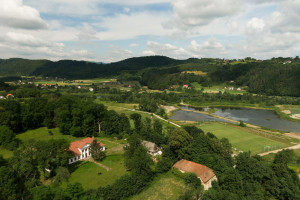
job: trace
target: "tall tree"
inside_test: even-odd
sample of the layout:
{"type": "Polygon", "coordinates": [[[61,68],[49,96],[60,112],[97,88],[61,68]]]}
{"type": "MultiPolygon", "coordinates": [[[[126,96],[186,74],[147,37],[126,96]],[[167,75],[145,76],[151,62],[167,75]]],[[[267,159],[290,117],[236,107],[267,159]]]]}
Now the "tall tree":
{"type": "Polygon", "coordinates": [[[96,139],[95,138],[91,144],[90,149],[92,158],[95,160],[99,161],[103,160],[106,156],[105,152],[103,151],[102,150],[102,149],[96,139]]]}

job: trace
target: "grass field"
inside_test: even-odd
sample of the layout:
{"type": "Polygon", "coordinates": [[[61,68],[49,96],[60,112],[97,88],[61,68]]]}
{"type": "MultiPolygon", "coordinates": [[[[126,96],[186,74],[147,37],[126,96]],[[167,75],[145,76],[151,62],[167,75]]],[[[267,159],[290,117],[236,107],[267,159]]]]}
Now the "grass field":
{"type": "Polygon", "coordinates": [[[204,87],[200,84],[196,82],[195,82],[191,84],[193,88],[194,87],[197,90],[201,90],[203,87],[204,91],[202,92],[211,93],[217,93],[221,91],[221,92],[225,92],[226,91],[227,93],[234,94],[242,94],[246,92],[247,91],[241,90],[243,91],[232,90],[224,89],[224,87],[227,87],[228,89],[229,86],[225,84],[210,86],[212,87],[204,87]]]}
{"type": "Polygon", "coordinates": [[[25,142],[32,140],[47,141],[47,140],[56,139],[64,139],[70,142],[77,140],[79,139],[69,135],[63,135],[60,133],[58,128],[51,129],[47,129],[46,127],[36,129],[27,131],[25,133],[19,134],[16,137],[22,141],[25,142]],[[51,130],[52,134],[49,133],[51,130]]]}
{"type": "MultiPolygon", "coordinates": [[[[26,133],[19,134],[15,137],[23,142],[27,142],[31,140],[43,141],[47,141],[53,139],[55,140],[60,139],[64,139],[70,142],[82,139],[83,138],[77,138],[70,135],[63,135],[60,133],[58,128],[50,129],[45,128],[47,127],[44,127],[33,130],[31,130],[24,132],[26,133]],[[49,132],[50,130],[52,133],[51,135],[49,132]]],[[[115,140],[111,138],[107,137],[96,137],[97,140],[105,144],[108,151],[112,148],[116,147],[119,144],[124,144],[128,142],[124,140],[115,140]]],[[[0,146],[0,153],[4,158],[8,158],[12,156],[12,151],[7,150],[0,146]]]]}
{"type": "MultiPolygon", "coordinates": [[[[120,178],[120,177],[126,173],[127,173],[124,163],[123,155],[119,154],[118,154],[107,156],[103,161],[99,162],[111,168],[111,170],[107,171],[103,168],[91,162],[85,161],[84,161],[79,164],[77,169],[71,174],[71,178],[69,180],[70,183],[73,183],[78,182],[82,184],[85,189],[95,189],[101,186],[105,186],[114,183],[116,179],[120,178]],[[101,172],[101,175],[98,175],[99,172],[101,172]]],[[[65,187],[67,183],[65,181],[62,185],[62,187],[65,187]]]]}
{"type": "Polygon", "coordinates": [[[0,147],[0,155],[3,156],[4,159],[10,158],[13,154],[13,152],[6,149],[1,146],[0,147]]]}
{"type": "Polygon", "coordinates": [[[227,125],[220,123],[207,123],[209,124],[200,125],[199,128],[206,132],[210,132],[217,136],[219,138],[228,138],[229,142],[231,143],[233,147],[240,151],[251,151],[252,154],[256,154],[264,152],[265,150],[268,151],[275,149],[283,148],[290,145],[288,145],[288,144],[272,140],[268,138],[251,133],[254,130],[251,130],[247,128],[236,127],[232,125],[227,125]],[[269,148],[265,146],[269,146],[271,148],[269,148]]]}
{"type": "Polygon", "coordinates": [[[179,196],[184,194],[185,190],[184,189],[185,185],[183,180],[175,176],[170,172],[166,173],[168,174],[164,174],[157,177],[152,181],[150,185],[139,194],[134,196],[129,199],[132,200],[174,200],[178,199],[179,196]]]}

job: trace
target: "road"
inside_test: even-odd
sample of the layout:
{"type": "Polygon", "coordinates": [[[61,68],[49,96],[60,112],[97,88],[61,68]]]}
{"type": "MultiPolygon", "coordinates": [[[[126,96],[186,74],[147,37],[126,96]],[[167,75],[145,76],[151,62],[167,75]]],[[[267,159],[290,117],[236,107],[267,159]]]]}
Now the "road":
{"type": "Polygon", "coordinates": [[[275,150],[271,151],[258,154],[258,155],[263,156],[267,155],[271,153],[278,153],[280,151],[288,149],[292,150],[293,149],[299,149],[300,148],[300,144],[297,145],[285,148],[275,150]]]}

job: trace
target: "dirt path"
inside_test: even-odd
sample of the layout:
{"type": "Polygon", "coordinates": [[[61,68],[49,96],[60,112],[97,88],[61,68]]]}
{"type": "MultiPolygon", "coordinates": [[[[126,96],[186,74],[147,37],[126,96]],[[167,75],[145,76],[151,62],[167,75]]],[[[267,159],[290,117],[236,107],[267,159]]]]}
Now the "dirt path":
{"type": "Polygon", "coordinates": [[[102,164],[95,161],[94,159],[90,158],[89,157],[88,161],[92,162],[101,167],[108,171],[112,169],[102,164]]]}
{"type": "Polygon", "coordinates": [[[271,153],[278,153],[280,151],[288,149],[299,149],[300,148],[300,144],[297,145],[285,148],[275,150],[263,153],[258,154],[258,155],[263,156],[267,155],[271,153]]]}

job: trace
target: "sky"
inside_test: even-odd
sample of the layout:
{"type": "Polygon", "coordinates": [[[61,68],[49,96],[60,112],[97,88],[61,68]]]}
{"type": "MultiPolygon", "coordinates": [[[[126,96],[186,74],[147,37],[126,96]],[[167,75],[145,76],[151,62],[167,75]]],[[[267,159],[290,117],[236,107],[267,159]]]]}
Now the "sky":
{"type": "Polygon", "coordinates": [[[100,62],[113,62],[132,57],[155,55],[162,55],[178,59],[197,58],[223,58],[236,59],[250,57],[261,59],[268,59],[274,57],[294,57],[300,55],[300,0],[135,0],[9,0],[0,0],[0,58],[7,58],[18,57],[32,59],[47,59],[55,61],[65,59],[82,60],[100,62]]]}

